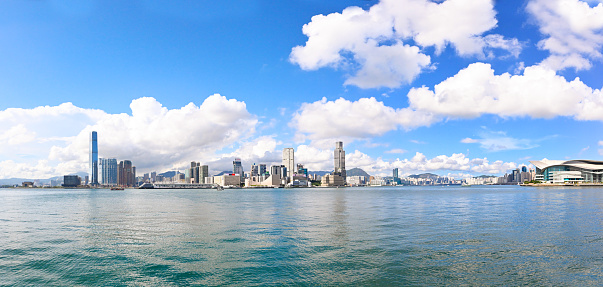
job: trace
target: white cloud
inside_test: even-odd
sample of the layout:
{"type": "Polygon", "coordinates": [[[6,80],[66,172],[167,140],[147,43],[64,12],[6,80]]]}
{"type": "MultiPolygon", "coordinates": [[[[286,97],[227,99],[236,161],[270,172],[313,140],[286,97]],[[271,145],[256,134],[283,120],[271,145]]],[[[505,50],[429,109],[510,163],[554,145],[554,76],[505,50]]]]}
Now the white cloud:
{"type": "Polygon", "coordinates": [[[386,161],[381,158],[374,159],[367,155],[357,150],[352,153],[346,155],[346,167],[349,169],[356,167],[361,168],[372,175],[390,175],[392,168],[399,168],[401,172],[408,174],[412,173],[435,172],[451,171],[467,173],[469,172],[480,173],[486,172],[494,174],[501,174],[506,172],[511,169],[516,168],[517,164],[498,161],[491,163],[485,158],[471,160],[461,153],[453,154],[449,156],[445,155],[441,155],[431,158],[427,158],[424,154],[417,152],[411,159],[397,159],[393,161],[386,161]]]}
{"type": "Polygon", "coordinates": [[[344,137],[353,138],[368,138],[382,135],[388,131],[395,130],[400,126],[407,128],[429,125],[436,120],[430,115],[405,109],[396,109],[387,106],[373,98],[363,98],[353,102],[341,98],[331,102],[325,98],[313,103],[304,103],[294,115],[290,125],[295,128],[297,132],[308,136],[310,140],[331,139],[336,139],[344,137]]]}
{"type": "Polygon", "coordinates": [[[566,116],[581,120],[603,120],[603,94],[601,90],[594,90],[586,85],[577,78],[570,82],[559,76],[552,70],[539,66],[532,66],[525,69],[523,75],[511,75],[507,73],[496,75],[489,64],[475,63],[462,70],[456,75],[435,86],[433,91],[425,87],[412,89],[408,94],[410,107],[414,110],[430,113],[449,118],[474,118],[486,114],[492,114],[504,117],[520,117],[527,116],[535,118],[552,118],[558,116],[566,116]]]}
{"type": "Polygon", "coordinates": [[[89,137],[92,130],[98,132],[99,157],[103,157],[132,160],[140,172],[156,169],[158,171],[174,168],[181,168],[186,162],[208,160],[214,157],[215,152],[253,135],[258,121],[256,116],[249,113],[244,102],[226,98],[217,94],[206,98],[200,106],[191,103],[179,109],[168,109],[152,98],[142,98],[133,100],[130,106],[133,114],[109,114],[102,111],[78,108],[69,103],[53,107],[40,107],[32,109],[8,109],[0,112],[0,123],[5,130],[0,130],[0,135],[12,135],[22,143],[16,147],[0,136],[0,160],[5,163],[26,164],[34,169],[0,170],[0,177],[22,177],[24,173],[36,178],[87,171],[88,167],[89,137]],[[35,162],[41,158],[48,158],[42,165],[35,162]]]}
{"type": "Polygon", "coordinates": [[[474,143],[479,143],[479,140],[470,138],[464,138],[466,139],[462,139],[461,142],[462,143],[467,143],[469,144],[474,143]]]}
{"type": "Polygon", "coordinates": [[[514,39],[509,40],[499,35],[481,36],[497,25],[492,0],[449,0],[442,3],[436,3],[426,0],[383,0],[366,11],[358,7],[348,7],[340,13],[313,16],[310,23],[304,25],[302,31],[309,38],[304,46],[297,46],[292,49],[290,60],[305,70],[314,70],[325,67],[340,68],[358,68],[355,74],[346,80],[345,84],[366,88],[388,87],[395,88],[405,83],[410,83],[422,70],[430,67],[431,59],[420,48],[434,47],[439,55],[447,45],[453,46],[459,54],[465,56],[476,55],[480,57],[491,56],[494,48],[510,51],[511,55],[518,56],[522,46],[514,39]],[[408,45],[412,40],[417,46],[408,45]]]}
{"type": "MultiPolygon", "coordinates": [[[[589,69],[592,65],[590,60],[602,58],[601,49],[603,45],[603,3],[599,2],[597,6],[592,7],[586,2],[578,0],[531,0],[527,6],[527,10],[535,18],[540,30],[547,38],[538,43],[539,48],[550,51],[551,55],[543,61],[542,65],[558,70],[568,68],[574,68],[578,70],[589,69]]],[[[588,1],[592,3],[598,2],[588,1]]]]}
{"type": "Polygon", "coordinates": [[[403,154],[407,152],[406,150],[402,149],[394,149],[387,151],[384,153],[395,154],[403,154]]]}
{"type": "MultiPolygon", "coordinates": [[[[448,119],[472,119],[487,114],[493,114],[504,118],[513,117],[526,117],[550,119],[559,116],[571,117],[577,120],[596,120],[603,121],[603,91],[599,89],[592,89],[577,78],[569,82],[554,71],[542,66],[525,67],[523,75],[512,75],[508,73],[497,75],[488,63],[474,63],[432,88],[424,87],[411,89],[408,94],[409,107],[394,109],[373,98],[362,98],[356,101],[351,101],[341,98],[330,102],[326,98],[312,103],[303,103],[294,116],[289,125],[297,130],[296,138],[303,142],[306,138],[315,141],[319,140],[345,138],[350,140],[372,138],[400,128],[407,130],[419,127],[426,126],[448,119]]],[[[527,142],[521,143],[516,141],[516,144],[506,143],[511,149],[530,148],[531,144],[527,142]]]]}

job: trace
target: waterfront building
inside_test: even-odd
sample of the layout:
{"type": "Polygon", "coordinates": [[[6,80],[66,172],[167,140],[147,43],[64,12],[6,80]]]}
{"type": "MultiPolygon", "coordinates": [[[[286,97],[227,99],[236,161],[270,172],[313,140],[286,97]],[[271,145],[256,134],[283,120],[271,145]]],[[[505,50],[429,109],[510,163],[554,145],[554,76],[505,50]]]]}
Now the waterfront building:
{"type": "Polygon", "coordinates": [[[345,184],[346,175],[345,162],[345,152],[343,149],[343,144],[341,141],[337,141],[339,142],[336,142],[336,147],[334,151],[334,174],[340,175],[343,179],[345,184]]]}
{"type": "Polygon", "coordinates": [[[98,152],[97,137],[97,133],[96,131],[92,131],[90,137],[89,159],[90,177],[90,185],[94,186],[99,184],[98,179],[98,152]]]}
{"type": "Polygon", "coordinates": [[[591,183],[599,183],[603,182],[603,161],[587,160],[570,160],[566,161],[560,160],[543,160],[541,161],[529,161],[536,167],[535,176],[535,180],[547,183],[558,184],[591,183]]]}
{"type": "Polygon", "coordinates": [[[337,174],[327,174],[321,178],[321,186],[326,187],[332,187],[345,186],[345,180],[341,175],[337,174]]]}
{"type": "Polygon", "coordinates": [[[199,169],[199,183],[209,183],[205,181],[207,180],[205,179],[209,177],[209,170],[208,165],[201,165],[197,168],[199,169]]]}
{"type": "Polygon", "coordinates": [[[251,177],[256,176],[260,175],[259,174],[259,166],[254,163],[251,167],[250,175],[251,177]]]}
{"type": "Polygon", "coordinates": [[[367,181],[366,177],[364,176],[348,176],[346,179],[346,183],[351,186],[362,186],[366,185],[367,181]]]}
{"type": "Polygon", "coordinates": [[[155,171],[152,171],[150,177],[151,175],[151,182],[156,182],[156,179],[157,175],[155,171]]]}
{"type": "Polygon", "coordinates": [[[266,164],[259,164],[259,175],[266,175],[267,170],[266,168],[266,164]]]}
{"type": "Polygon", "coordinates": [[[101,176],[100,179],[100,183],[104,185],[117,185],[118,169],[117,159],[100,158],[99,161],[100,172],[101,176]]]}
{"type": "Polygon", "coordinates": [[[227,186],[233,186],[240,187],[241,185],[241,176],[238,174],[226,174],[228,175],[214,176],[213,179],[213,183],[224,187],[227,186]]]}
{"type": "Polygon", "coordinates": [[[78,187],[80,184],[81,186],[81,179],[79,176],[75,175],[65,175],[64,178],[63,183],[63,187],[78,187]]]}
{"type": "Polygon", "coordinates": [[[135,168],[130,160],[123,160],[125,161],[120,161],[118,167],[118,185],[123,186],[133,186],[135,185],[135,181],[136,175],[135,168]]]}
{"type": "Polygon", "coordinates": [[[283,177],[288,177],[292,176],[294,171],[295,171],[294,156],[294,149],[292,148],[285,148],[283,150],[282,165],[286,167],[286,169],[287,173],[283,174],[283,177]]]}

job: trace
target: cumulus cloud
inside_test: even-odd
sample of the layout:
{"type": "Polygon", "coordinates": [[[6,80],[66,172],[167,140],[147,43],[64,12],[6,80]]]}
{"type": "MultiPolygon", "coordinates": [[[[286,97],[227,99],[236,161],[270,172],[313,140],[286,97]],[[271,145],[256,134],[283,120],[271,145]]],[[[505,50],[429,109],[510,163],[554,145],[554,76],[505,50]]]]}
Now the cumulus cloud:
{"type": "MultiPolygon", "coordinates": [[[[432,88],[427,87],[413,88],[408,93],[408,107],[395,109],[374,98],[362,98],[356,101],[351,101],[341,98],[330,102],[325,98],[319,101],[301,104],[289,125],[296,129],[298,139],[320,140],[337,138],[362,139],[378,136],[400,128],[407,130],[430,125],[448,119],[472,119],[488,114],[496,115],[504,118],[513,117],[527,117],[548,119],[560,116],[570,117],[579,120],[594,120],[603,121],[603,91],[599,89],[592,89],[577,78],[569,82],[553,70],[542,66],[532,66],[525,68],[522,75],[512,75],[508,73],[496,75],[490,64],[474,63],[432,88]]],[[[530,143],[511,145],[511,148],[530,148],[530,143]]]]}
{"type": "Polygon", "coordinates": [[[603,45],[603,4],[599,1],[587,1],[593,3],[599,3],[592,8],[587,2],[578,0],[531,0],[527,6],[527,11],[535,18],[541,33],[547,37],[538,43],[539,48],[551,52],[550,56],[542,62],[542,65],[558,70],[569,68],[574,68],[578,70],[589,69],[592,65],[590,60],[602,58],[601,49],[603,45]]]}
{"type": "Polygon", "coordinates": [[[168,109],[152,98],[141,98],[131,101],[131,114],[109,114],[99,110],[82,109],[68,103],[53,107],[40,107],[32,109],[8,109],[0,112],[0,123],[5,130],[0,129],[0,153],[5,164],[0,167],[8,167],[0,171],[3,176],[21,177],[20,173],[35,175],[36,167],[39,172],[38,178],[49,175],[60,175],[88,170],[89,139],[91,131],[97,131],[98,135],[99,156],[121,160],[128,159],[133,161],[139,171],[154,169],[160,170],[181,168],[192,160],[211,160],[215,152],[253,135],[258,121],[256,116],[249,113],[244,102],[226,98],[217,94],[206,98],[200,106],[191,103],[179,109],[168,109]],[[33,170],[8,169],[10,161],[34,166],[33,170]],[[47,158],[42,165],[31,162],[30,158],[47,158]],[[7,139],[9,135],[22,144],[17,145],[7,139]]]}
{"type": "Polygon", "coordinates": [[[593,90],[577,78],[569,82],[551,70],[541,66],[532,66],[525,69],[523,75],[511,75],[507,73],[496,75],[489,64],[481,63],[473,63],[452,77],[435,86],[433,91],[426,87],[412,89],[408,94],[410,109],[427,113],[432,113],[449,118],[474,118],[486,114],[492,114],[504,117],[518,117],[527,116],[535,118],[552,118],[558,116],[566,116],[581,120],[603,120],[603,92],[599,90],[593,90]]]}
{"type": "Polygon", "coordinates": [[[345,84],[366,88],[388,87],[395,88],[410,82],[426,68],[430,68],[431,58],[423,52],[422,48],[435,47],[437,54],[441,53],[448,44],[454,47],[458,54],[465,56],[476,55],[480,57],[492,56],[495,49],[507,50],[514,56],[518,56],[521,50],[521,46],[516,39],[506,39],[502,36],[494,34],[481,36],[497,25],[492,0],[450,0],[440,3],[424,0],[383,0],[366,11],[358,7],[348,7],[340,13],[313,16],[310,23],[304,25],[302,31],[309,38],[304,46],[297,46],[292,49],[290,61],[305,70],[314,70],[325,67],[357,69],[356,73],[346,80],[345,84]]]}
{"type": "Polygon", "coordinates": [[[402,149],[394,149],[387,151],[384,153],[395,154],[403,154],[407,152],[406,150],[402,149]]]}
{"type": "Polygon", "coordinates": [[[373,175],[390,175],[392,169],[397,168],[402,172],[408,174],[412,173],[433,172],[446,172],[450,171],[467,173],[471,172],[480,173],[502,174],[511,169],[516,168],[517,164],[498,161],[490,163],[487,158],[470,159],[461,153],[457,153],[450,155],[441,155],[431,158],[427,158],[424,154],[417,152],[411,159],[398,159],[391,161],[386,161],[381,158],[374,159],[357,150],[352,153],[346,155],[346,167],[351,168],[357,167],[362,169],[373,175]]]}
{"type": "Polygon", "coordinates": [[[406,109],[396,109],[386,106],[381,102],[372,98],[362,98],[357,101],[351,101],[341,98],[334,101],[329,101],[325,98],[313,103],[303,103],[299,110],[294,114],[290,125],[299,133],[307,135],[310,140],[333,139],[345,137],[352,138],[368,138],[382,135],[388,131],[395,130],[400,126],[407,128],[422,126],[427,126],[436,120],[431,115],[406,109]]]}

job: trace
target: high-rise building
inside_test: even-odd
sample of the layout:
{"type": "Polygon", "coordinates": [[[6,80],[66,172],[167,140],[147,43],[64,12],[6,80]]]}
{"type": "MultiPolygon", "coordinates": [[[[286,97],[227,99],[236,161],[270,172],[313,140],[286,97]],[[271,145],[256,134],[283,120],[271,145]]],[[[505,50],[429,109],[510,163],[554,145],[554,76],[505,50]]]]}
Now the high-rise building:
{"type": "Polygon", "coordinates": [[[205,181],[207,180],[205,179],[209,177],[209,174],[208,165],[200,165],[199,168],[199,183],[209,183],[205,181]]]}
{"type": "Polygon", "coordinates": [[[240,158],[235,158],[235,159],[233,162],[233,173],[242,177],[244,177],[244,173],[240,158]]]}
{"type": "Polygon", "coordinates": [[[346,178],[345,159],[345,152],[343,149],[343,143],[339,141],[340,142],[336,142],[336,147],[334,151],[334,173],[339,175],[345,179],[346,178]]]}
{"type": "Polygon", "coordinates": [[[254,163],[251,167],[250,176],[258,176],[260,174],[259,170],[259,166],[254,163]]]}
{"type": "Polygon", "coordinates": [[[90,161],[89,159],[90,175],[90,185],[97,185],[99,184],[98,179],[98,154],[97,137],[97,133],[96,131],[92,131],[90,138],[90,147],[89,151],[90,155],[89,154],[90,161]]]}
{"type": "Polygon", "coordinates": [[[394,168],[393,171],[393,178],[395,179],[399,178],[399,168],[394,168]]]}
{"type": "Polygon", "coordinates": [[[296,169],[295,170],[294,157],[294,149],[292,148],[285,148],[283,150],[282,165],[286,167],[287,171],[287,174],[284,174],[281,176],[286,177],[291,177],[296,169]]]}
{"type": "Polygon", "coordinates": [[[99,167],[101,176],[100,179],[100,183],[104,185],[116,185],[118,176],[118,167],[117,160],[113,159],[101,158],[99,161],[99,167]]]}
{"type": "Polygon", "coordinates": [[[259,175],[265,175],[267,171],[266,164],[259,164],[259,175]]]}
{"type": "Polygon", "coordinates": [[[134,186],[135,182],[135,167],[133,167],[132,162],[128,160],[124,160],[119,162],[118,171],[118,185],[123,186],[134,186]]]}

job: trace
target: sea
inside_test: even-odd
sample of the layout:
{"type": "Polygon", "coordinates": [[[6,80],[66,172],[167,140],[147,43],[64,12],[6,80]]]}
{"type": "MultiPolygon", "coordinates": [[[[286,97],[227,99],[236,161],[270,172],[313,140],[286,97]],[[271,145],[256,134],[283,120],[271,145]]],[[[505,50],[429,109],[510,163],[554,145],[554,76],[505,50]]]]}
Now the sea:
{"type": "Polygon", "coordinates": [[[25,189],[0,189],[0,286],[500,286],[603,286],[603,188],[545,188],[510,186],[428,187],[382,187],[280,189],[188,190],[25,189]]]}

